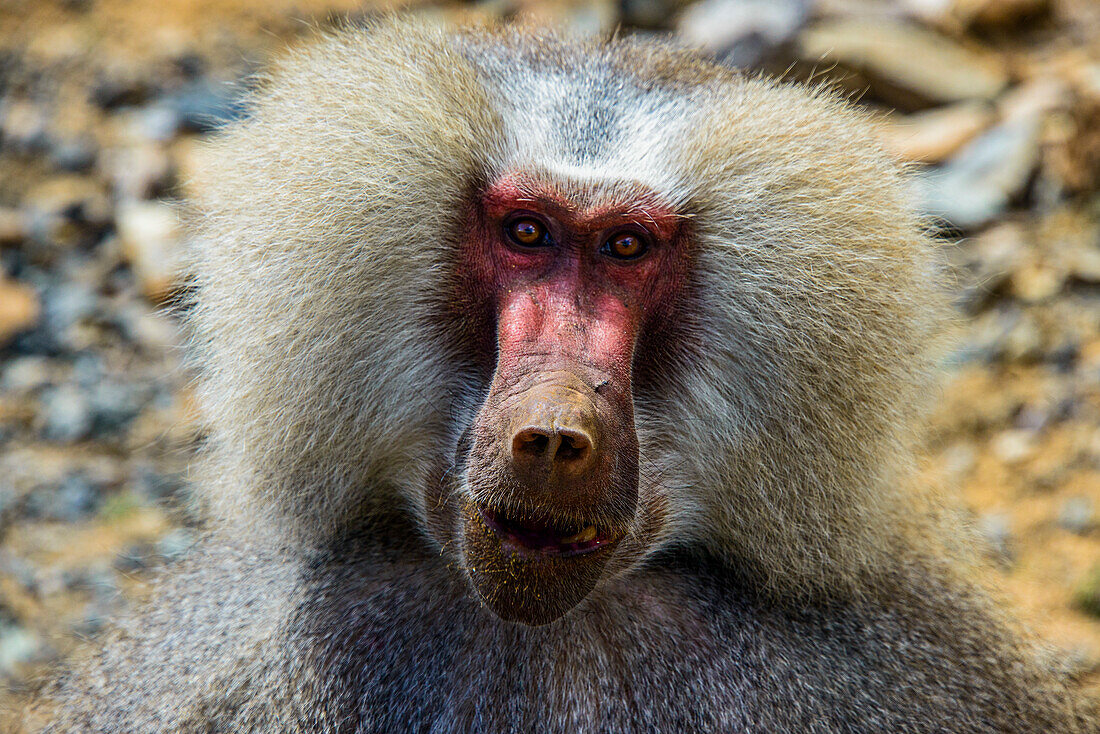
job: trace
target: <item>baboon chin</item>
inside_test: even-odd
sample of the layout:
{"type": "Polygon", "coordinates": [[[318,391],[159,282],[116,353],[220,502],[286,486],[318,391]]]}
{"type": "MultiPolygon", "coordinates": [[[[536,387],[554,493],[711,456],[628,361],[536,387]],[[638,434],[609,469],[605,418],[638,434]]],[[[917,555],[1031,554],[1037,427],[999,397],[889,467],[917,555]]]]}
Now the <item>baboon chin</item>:
{"type": "Polygon", "coordinates": [[[196,170],[187,215],[195,232],[193,340],[209,444],[194,474],[211,532],[192,557],[164,579],[147,608],[126,620],[93,657],[49,691],[57,713],[49,731],[379,734],[386,732],[1036,732],[1097,732],[1091,713],[974,581],[935,499],[913,490],[915,440],[933,383],[946,307],[934,247],[911,203],[903,173],[875,144],[872,124],[832,93],[745,77],[686,50],[640,39],[573,40],[531,30],[446,28],[404,20],[330,34],[286,55],[249,99],[249,115],[209,141],[196,170]]]}

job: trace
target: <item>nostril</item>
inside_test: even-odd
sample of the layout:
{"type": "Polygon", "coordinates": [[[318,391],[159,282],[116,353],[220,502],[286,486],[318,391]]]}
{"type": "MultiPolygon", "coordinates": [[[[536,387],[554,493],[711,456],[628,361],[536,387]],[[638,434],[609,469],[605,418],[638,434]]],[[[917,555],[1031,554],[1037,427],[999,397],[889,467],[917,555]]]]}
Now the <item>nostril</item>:
{"type": "Polygon", "coordinates": [[[517,455],[526,455],[532,457],[542,457],[546,452],[550,442],[550,437],[544,432],[533,429],[527,429],[517,433],[513,439],[513,453],[517,455]]]}
{"type": "Polygon", "coordinates": [[[587,437],[582,434],[566,433],[562,432],[562,437],[555,455],[555,461],[566,463],[570,463],[584,460],[590,451],[591,445],[587,437]]]}
{"type": "Polygon", "coordinates": [[[512,440],[512,451],[514,459],[528,465],[536,464],[548,467],[554,465],[575,470],[586,464],[592,452],[592,441],[586,432],[569,428],[543,428],[527,427],[515,433],[512,440]]]}

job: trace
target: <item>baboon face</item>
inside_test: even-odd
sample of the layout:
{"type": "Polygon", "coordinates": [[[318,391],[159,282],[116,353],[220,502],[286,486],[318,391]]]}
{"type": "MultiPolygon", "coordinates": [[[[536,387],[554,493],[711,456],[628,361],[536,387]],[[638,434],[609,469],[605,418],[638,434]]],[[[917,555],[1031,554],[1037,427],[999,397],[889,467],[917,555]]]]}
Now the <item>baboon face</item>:
{"type": "Polygon", "coordinates": [[[577,201],[565,188],[516,173],[497,180],[477,199],[462,257],[465,293],[460,302],[481,304],[495,330],[496,360],[488,393],[470,429],[466,466],[466,500],[459,523],[463,556],[469,577],[484,603],[503,618],[536,625],[552,621],[576,605],[594,588],[636,523],[639,492],[639,444],[635,427],[633,397],[635,350],[645,332],[669,313],[683,279],[686,255],[677,216],[650,193],[639,190],[634,201],[577,201]]]}

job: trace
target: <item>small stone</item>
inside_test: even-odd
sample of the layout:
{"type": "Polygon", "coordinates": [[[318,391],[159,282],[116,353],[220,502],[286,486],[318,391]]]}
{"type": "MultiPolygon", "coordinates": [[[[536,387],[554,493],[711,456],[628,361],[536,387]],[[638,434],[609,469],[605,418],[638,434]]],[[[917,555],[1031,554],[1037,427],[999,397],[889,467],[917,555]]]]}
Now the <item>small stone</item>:
{"type": "Polygon", "coordinates": [[[179,329],[174,321],[164,314],[150,312],[147,304],[134,302],[120,307],[116,313],[120,330],[130,340],[150,349],[162,350],[174,347],[180,344],[182,339],[179,329]]]}
{"type": "Polygon", "coordinates": [[[1061,291],[1066,279],[1066,272],[1061,268],[1051,263],[1040,260],[1034,260],[1021,266],[1011,275],[1010,280],[1012,293],[1021,300],[1028,303],[1036,303],[1047,300],[1061,291]]]}
{"type": "Polygon", "coordinates": [[[63,171],[70,172],[86,172],[93,167],[97,159],[98,151],[93,140],[86,138],[79,138],[58,143],[51,148],[49,157],[54,166],[63,171]]]}
{"type": "Polygon", "coordinates": [[[177,275],[182,245],[177,214],[170,205],[159,202],[127,202],[119,206],[117,217],[118,232],[124,258],[130,263],[142,286],[143,291],[151,300],[160,301],[167,297],[173,289],[177,275]]]}
{"type": "Polygon", "coordinates": [[[1058,517],[1058,525],[1064,529],[1079,535],[1085,535],[1096,527],[1096,520],[1094,504],[1091,498],[1083,496],[1070,497],[1063,505],[1058,517]]]}
{"type": "Polygon", "coordinates": [[[965,146],[940,169],[924,173],[921,177],[925,210],[964,230],[976,228],[1002,213],[1014,198],[1022,192],[1037,164],[1039,152],[1039,118],[1032,116],[1006,122],[996,127],[965,146]]]}
{"type": "Polygon", "coordinates": [[[0,246],[18,244],[27,236],[27,228],[23,213],[16,209],[5,207],[0,207],[0,246]]]}
{"type": "Polygon", "coordinates": [[[0,138],[3,148],[24,154],[37,153],[46,149],[48,145],[47,123],[48,117],[45,110],[29,101],[8,99],[0,107],[0,138]]]}
{"type": "Polygon", "coordinates": [[[72,365],[72,380],[82,388],[89,389],[100,383],[104,379],[105,369],[102,357],[98,353],[86,352],[77,356],[72,365]]]}
{"type": "Polygon", "coordinates": [[[1002,28],[1018,25],[1024,21],[1036,21],[1051,11],[1051,0],[952,0],[950,13],[963,27],[1002,28]]]}
{"type": "Polygon", "coordinates": [[[75,442],[87,437],[94,426],[94,415],[87,399],[83,393],[72,385],[63,385],[43,391],[40,397],[40,409],[39,414],[42,425],[43,436],[49,440],[65,443],[75,442]]]}
{"type": "Polygon", "coordinates": [[[27,391],[40,388],[50,383],[49,360],[40,356],[25,356],[14,359],[7,363],[0,378],[0,389],[7,391],[27,391]]]}
{"type": "Polygon", "coordinates": [[[109,75],[101,78],[91,86],[90,101],[104,110],[110,110],[123,106],[141,104],[147,100],[151,91],[147,81],[125,72],[115,74],[108,72],[109,75]]]}
{"type": "Polygon", "coordinates": [[[135,493],[146,499],[154,501],[160,501],[173,498],[179,495],[183,489],[184,484],[181,478],[177,476],[160,472],[148,465],[142,465],[137,468],[132,479],[135,493]]]}
{"type": "Polygon", "coordinates": [[[975,313],[987,304],[989,300],[1002,292],[1003,287],[1025,258],[1030,250],[1024,228],[1016,222],[1002,222],[993,225],[976,236],[965,239],[955,248],[948,251],[959,274],[960,282],[959,298],[960,304],[975,313]]]}
{"type": "Polygon", "coordinates": [[[996,103],[1001,120],[1019,120],[1045,116],[1057,110],[1067,108],[1070,104],[1070,87],[1064,80],[1054,77],[1040,76],[1012,88],[999,98],[996,103]]]}
{"type": "Polygon", "coordinates": [[[51,178],[36,186],[27,193],[25,200],[25,213],[29,235],[38,242],[70,247],[86,244],[89,239],[88,229],[99,230],[110,222],[112,207],[100,185],[89,177],[73,175],[59,175],[51,178]]]}
{"type": "Polygon", "coordinates": [[[215,131],[229,122],[239,119],[244,113],[243,101],[239,90],[232,84],[219,84],[206,81],[202,81],[185,88],[179,92],[166,97],[161,103],[178,113],[182,128],[192,132],[205,133],[215,131]]]}
{"type": "Polygon", "coordinates": [[[790,40],[806,21],[810,8],[809,0],[703,0],[688,7],[677,22],[677,32],[687,44],[699,47],[717,56],[730,66],[745,68],[757,66],[771,55],[775,49],[790,40]]]}
{"type": "Polygon", "coordinates": [[[183,120],[181,114],[176,110],[166,105],[153,105],[141,111],[140,116],[136,123],[142,138],[148,141],[163,143],[170,141],[177,136],[183,126],[183,120]]]}
{"type": "Polygon", "coordinates": [[[980,133],[987,129],[993,120],[993,112],[987,104],[973,102],[964,102],[888,120],[879,130],[880,138],[887,150],[900,159],[914,162],[935,163],[943,161],[980,133]]]}
{"type": "Polygon", "coordinates": [[[144,144],[110,150],[106,153],[104,167],[116,196],[123,200],[140,200],[150,198],[162,192],[170,183],[173,172],[171,161],[166,151],[157,144],[147,143],[144,144]]]}
{"type": "Polygon", "coordinates": [[[95,316],[99,307],[98,295],[89,285],[73,281],[55,283],[47,287],[43,295],[43,313],[41,327],[33,334],[41,337],[39,347],[48,351],[62,351],[80,349],[82,340],[77,332],[80,326],[95,316]]]}
{"type": "Polygon", "coordinates": [[[7,676],[15,676],[21,665],[33,661],[39,654],[44,646],[38,636],[23,627],[12,624],[8,624],[0,628],[0,672],[7,676]]]}
{"type": "Polygon", "coordinates": [[[1035,433],[1029,430],[1017,429],[1010,429],[999,434],[992,440],[992,448],[996,456],[1002,461],[1008,464],[1016,464],[1028,458],[1035,452],[1035,433]]]}
{"type": "Polygon", "coordinates": [[[28,498],[26,511],[30,516],[47,520],[66,522],[74,522],[88,518],[94,513],[100,504],[102,487],[93,482],[85,474],[77,473],[66,477],[56,486],[44,486],[33,491],[28,498]]]}
{"type": "Polygon", "coordinates": [[[89,404],[96,432],[112,433],[123,429],[140,413],[146,402],[145,391],[136,389],[132,386],[105,381],[93,385],[89,392],[89,404]]]}
{"type": "Polygon", "coordinates": [[[866,19],[838,18],[821,22],[803,31],[799,38],[799,59],[823,69],[831,63],[839,64],[841,76],[852,71],[864,75],[874,88],[876,95],[888,102],[906,108],[918,108],[930,104],[992,99],[1008,84],[1008,76],[1001,62],[995,57],[961,45],[947,37],[913,24],[885,18],[866,19]]]}
{"type": "Polygon", "coordinates": [[[1094,284],[1100,284],[1100,241],[1095,244],[1076,247],[1069,253],[1067,265],[1070,274],[1076,279],[1085,283],[1094,284]]]}
{"type": "Polygon", "coordinates": [[[17,334],[30,330],[35,327],[41,315],[41,306],[36,290],[17,281],[0,277],[0,347],[6,346],[17,334]]]}

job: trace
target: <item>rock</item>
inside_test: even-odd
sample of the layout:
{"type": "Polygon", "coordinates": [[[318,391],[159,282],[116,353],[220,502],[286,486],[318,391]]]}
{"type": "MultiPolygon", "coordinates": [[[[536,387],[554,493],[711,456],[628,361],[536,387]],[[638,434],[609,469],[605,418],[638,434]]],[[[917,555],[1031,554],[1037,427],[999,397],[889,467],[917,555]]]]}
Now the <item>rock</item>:
{"type": "Polygon", "coordinates": [[[677,32],[687,44],[699,47],[717,56],[730,66],[745,68],[757,66],[771,55],[776,48],[789,41],[806,21],[810,8],[809,0],[703,0],[688,7],[680,17],[676,25],[677,32]]]}
{"type": "Polygon", "coordinates": [[[72,385],[63,385],[43,391],[40,397],[40,407],[39,416],[42,426],[43,437],[48,440],[69,443],[81,440],[89,435],[94,425],[94,414],[85,395],[72,385]]]}
{"type": "Polygon", "coordinates": [[[141,411],[147,401],[147,391],[127,384],[104,381],[91,386],[88,402],[92,415],[95,430],[100,433],[109,433],[118,431],[126,427],[141,411]]]}
{"type": "Polygon", "coordinates": [[[50,160],[56,168],[68,172],[86,172],[94,166],[98,155],[98,150],[94,141],[86,137],[79,138],[60,142],[51,147],[49,154],[50,160]]]}
{"type": "Polygon", "coordinates": [[[6,207],[0,207],[0,246],[18,244],[26,237],[27,229],[23,214],[19,210],[6,207]]]}
{"type": "MultiPolygon", "coordinates": [[[[798,40],[798,55],[803,62],[825,70],[833,63],[840,65],[839,81],[853,72],[863,76],[880,99],[903,108],[914,109],[932,104],[992,99],[1008,84],[1008,75],[997,57],[961,45],[948,38],[913,24],[885,18],[868,19],[838,18],[812,25],[801,33],[798,40]]],[[[855,88],[863,87],[863,79],[851,79],[855,88]]]]}
{"type": "Polygon", "coordinates": [[[181,114],[176,110],[166,105],[153,105],[141,111],[136,125],[142,139],[153,142],[165,143],[176,137],[183,126],[183,120],[181,114]]]}
{"type": "Polygon", "coordinates": [[[1057,110],[1069,108],[1070,102],[1070,90],[1067,83],[1057,77],[1041,76],[1030,80],[1009,90],[997,100],[997,109],[1002,120],[1016,120],[1048,115],[1057,110]]]}
{"type": "Polygon", "coordinates": [[[38,389],[48,384],[51,378],[49,367],[49,360],[40,356],[24,356],[9,361],[4,368],[0,380],[0,390],[7,391],[26,391],[38,389]]]}
{"type": "Polygon", "coordinates": [[[234,84],[200,81],[164,98],[159,104],[173,110],[178,116],[182,129],[192,132],[205,133],[215,131],[227,123],[241,118],[244,113],[244,105],[240,91],[234,84]]]}
{"type": "Polygon", "coordinates": [[[102,357],[98,353],[86,352],[77,356],[72,365],[72,379],[80,388],[89,389],[100,383],[104,379],[105,369],[102,357]]]}
{"type": "Polygon", "coordinates": [[[151,143],[110,150],[105,156],[104,169],[117,198],[124,200],[139,200],[151,198],[160,193],[170,184],[173,173],[173,166],[167,153],[160,145],[151,143]]]}
{"type": "Polygon", "coordinates": [[[56,487],[42,487],[34,491],[28,499],[27,512],[30,516],[48,520],[64,522],[75,522],[93,515],[100,503],[102,487],[93,482],[85,475],[77,473],[66,477],[56,487]]]}
{"type": "Polygon", "coordinates": [[[38,322],[41,314],[41,306],[36,290],[17,281],[0,276],[0,347],[6,346],[18,334],[34,328],[38,322]]]}
{"type": "Polygon", "coordinates": [[[996,457],[1007,464],[1016,464],[1032,456],[1035,450],[1035,433],[1029,430],[1019,429],[1011,429],[1002,432],[993,438],[991,446],[996,457]]]}
{"type": "Polygon", "coordinates": [[[1024,228],[1016,222],[1001,222],[994,225],[974,237],[965,239],[951,252],[952,261],[959,272],[960,283],[959,298],[960,305],[973,313],[988,303],[991,298],[1001,293],[1004,286],[1027,256],[1029,248],[1024,228]]]}
{"type": "Polygon", "coordinates": [[[1100,283],[1100,243],[1089,247],[1076,248],[1072,253],[1068,263],[1070,275],[1081,282],[1095,285],[1100,283]]]}
{"type": "Polygon", "coordinates": [[[89,285],[73,281],[59,281],[51,284],[43,293],[43,314],[41,326],[32,336],[40,337],[30,345],[35,351],[60,352],[81,349],[84,345],[84,340],[79,332],[81,326],[97,314],[99,306],[98,295],[89,285]]]}
{"type": "Polygon", "coordinates": [[[901,4],[907,13],[930,25],[956,33],[972,28],[985,30],[1006,29],[1027,20],[1038,20],[1051,11],[1051,0],[902,0],[901,4]]]}
{"type": "Polygon", "coordinates": [[[880,138],[888,151],[902,160],[929,163],[940,163],[990,126],[994,118],[993,112],[987,104],[974,102],[964,102],[888,120],[879,130],[880,138]]]}
{"type": "Polygon", "coordinates": [[[47,128],[48,116],[46,110],[28,100],[8,98],[0,106],[0,141],[2,148],[22,154],[39,153],[48,147],[48,137],[47,128]]]}
{"type": "Polygon", "coordinates": [[[1038,360],[1042,357],[1044,344],[1044,334],[1032,314],[1026,311],[1016,312],[1006,318],[1005,323],[1010,324],[997,345],[999,357],[1003,360],[1009,362],[1033,362],[1038,360]]]}
{"type": "Polygon", "coordinates": [[[115,314],[120,331],[131,341],[153,350],[162,350],[178,346],[182,340],[179,328],[173,320],[165,314],[150,312],[147,304],[134,302],[120,307],[115,314]]]}
{"type": "Polygon", "coordinates": [[[1038,162],[1040,121],[1035,115],[1004,122],[965,146],[940,169],[924,172],[920,179],[924,210],[963,230],[973,229],[989,221],[1004,211],[1015,197],[1021,194],[1038,162]]]}
{"type": "Polygon", "coordinates": [[[620,5],[622,22],[629,26],[654,30],[659,29],[663,30],[669,28],[669,21],[679,11],[689,4],[689,0],[621,0],[620,5]]]}
{"type": "Polygon", "coordinates": [[[1093,67],[1092,75],[1096,77],[1094,86],[1076,90],[1074,101],[1069,110],[1057,120],[1060,124],[1050,147],[1050,157],[1051,171],[1062,188],[1070,192],[1091,192],[1100,188],[1100,63],[1093,67]]]}
{"type": "Polygon", "coordinates": [[[119,107],[140,104],[148,100],[152,90],[148,80],[142,78],[130,70],[120,69],[112,69],[104,72],[102,76],[92,85],[90,93],[90,101],[97,106],[105,110],[112,110],[119,107]]]}
{"type": "Polygon", "coordinates": [[[141,284],[143,292],[151,299],[159,301],[167,297],[173,289],[178,270],[182,244],[176,211],[169,205],[162,202],[127,202],[119,206],[117,217],[118,232],[124,258],[130,263],[141,284]]]}
{"type": "Polygon", "coordinates": [[[1079,535],[1085,535],[1096,527],[1096,518],[1093,500],[1089,497],[1083,496],[1078,496],[1067,499],[1061,508],[1057,521],[1059,526],[1066,530],[1079,535]]]}
{"type": "Polygon", "coordinates": [[[15,676],[20,666],[34,660],[40,653],[43,647],[41,640],[32,632],[20,626],[13,624],[8,624],[0,628],[0,672],[7,676],[15,676]]]}
{"type": "Polygon", "coordinates": [[[184,482],[180,477],[160,472],[150,465],[141,465],[135,470],[133,479],[134,491],[143,498],[156,502],[176,498],[184,488],[184,482]]]}
{"type": "Polygon", "coordinates": [[[1049,299],[1061,291],[1066,279],[1066,273],[1064,269],[1053,263],[1036,258],[1032,258],[1012,273],[1010,280],[1012,294],[1019,299],[1027,303],[1038,303],[1049,299]]]}
{"type": "Polygon", "coordinates": [[[1051,9],[1051,0],[952,0],[950,13],[964,27],[999,28],[1017,25],[1026,20],[1034,21],[1049,13],[1051,9]]]}
{"type": "Polygon", "coordinates": [[[24,208],[29,234],[35,241],[69,248],[73,248],[89,242],[89,228],[93,235],[110,222],[112,207],[98,183],[89,177],[73,175],[63,175],[50,178],[28,192],[24,201],[24,208]]]}

